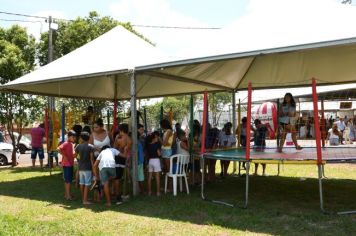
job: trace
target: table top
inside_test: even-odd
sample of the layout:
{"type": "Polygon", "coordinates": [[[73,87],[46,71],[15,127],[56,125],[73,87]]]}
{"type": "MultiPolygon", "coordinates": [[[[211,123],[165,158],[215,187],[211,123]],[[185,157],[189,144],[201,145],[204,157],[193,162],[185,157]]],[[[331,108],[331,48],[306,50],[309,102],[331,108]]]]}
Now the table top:
{"type": "MultiPolygon", "coordinates": [[[[277,152],[277,148],[267,148],[263,150],[257,150],[251,147],[250,158],[252,160],[282,160],[286,161],[290,160],[297,161],[313,160],[317,160],[317,152],[316,147],[305,147],[301,150],[297,150],[294,148],[283,148],[282,153],[277,152]]],[[[322,148],[322,159],[328,162],[356,162],[356,147],[346,147],[339,146],[333,147],[322,148]]],[[[234,149],[224,149],[216,150],[208,152],[203,155],[204,158],[221,160],[244,161],[246,153],[245,149],[239,148],[234,149]]]]}

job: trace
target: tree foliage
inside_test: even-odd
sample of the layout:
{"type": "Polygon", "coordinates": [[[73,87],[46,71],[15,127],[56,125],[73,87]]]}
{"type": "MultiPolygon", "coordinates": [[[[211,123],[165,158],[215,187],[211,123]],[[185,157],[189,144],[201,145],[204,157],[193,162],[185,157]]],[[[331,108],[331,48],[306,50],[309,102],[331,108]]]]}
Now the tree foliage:
{"type": "MultiPolygon", "coordinates": [[[[121,25],[130,31],[143,38],[148,41],[142,35],[135,31],[130,23],[123,23],[115,20],[111,17],[107,16],[101,17],[97,12],[93,11],[94,12],[90,12],[88,17],[79,17],[72,21],[58,21],[58,30],[53,31],[53,42],[54,54],[53,58],[57,58],[61,57],[82,46],[98,37],[103,34],[107,32],[116,26],[121,25]]],[[[38,56],[40,65],[45,65],[48,61],[48,32],[46,32],[41,34],[41,39],[38,48],[39,53],[38,56]]]]}
{"type": "Polygon", "coordinates": [[[158,128],[161,114],[161,107],[163,104],[163,112],[164,110],[163,118],[169,118],[169,114],[170,110],[172,110],[173,116],[174,121],[178,122],[182,122],[184,118],[189,112],[189,97],[187,96],[181,96],[177,97],[167,97],[163,98],[162,102],[157,103],[146,107],[147,116],[147,120],[149,128],[158,128]]]}
{"type": "MultiPolygon", "coordinates": [[[[7,30],[0,28],[0,70],[1,84],[3,84],[13,80],[32,70],[35,65],[35,42],[34,37],[28,35],[26,29],[25,29],[17,25],[15,25],[7,30]]],[[[16,157],[17,145],[16,145],[21,138],[22,134],[22,129],[29,121],[34,119],[42,109],[39,109],[41,102],[37,97],[22,94],[6,93],[2,92],[0,95],[0,108],[1,112],[0,119],[1,123],[6,125],[8,131],[14,148],[12,158],[12,164],[16,166],[16,157]],[[15,129],[19,132],[18,140],[15,140],[13,133],[15,129]]]]}

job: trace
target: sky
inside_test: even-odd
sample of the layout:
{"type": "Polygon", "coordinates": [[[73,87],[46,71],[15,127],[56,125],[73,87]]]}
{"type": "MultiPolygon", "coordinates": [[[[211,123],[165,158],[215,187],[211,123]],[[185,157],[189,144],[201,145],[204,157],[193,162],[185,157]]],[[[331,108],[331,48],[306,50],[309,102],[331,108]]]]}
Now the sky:
{"type": "MultiPolygon", "coordinates": [[[[49,1],[39,0],[0,0],[0,11],[41,16],[51,16],[59,18],[70,19],[87,16],[89,12],[95,10],[102,16],[109,15],[117,20],[137,25],[219,28],[220,29],[170,29],[139,27],[134,28],[156,44],[158,48],[173,57],[196,57],[245,51],[331,40],[343,38],[356,37],[356,28],[354,24],[356,20],[356,1],[352,4],[340,4],[341,0],[200,0],[70,0],[53,0],[49,1]]],[[[49,28],[46,23],[20,23],[19,24],[28,28],[28,30],[38,38],[39,34],[49,28]]],[[[30,18],[0,14],[0,27],[8,27],[15,22],[4,21],[4,19],[38,20],[30,18]]]]}

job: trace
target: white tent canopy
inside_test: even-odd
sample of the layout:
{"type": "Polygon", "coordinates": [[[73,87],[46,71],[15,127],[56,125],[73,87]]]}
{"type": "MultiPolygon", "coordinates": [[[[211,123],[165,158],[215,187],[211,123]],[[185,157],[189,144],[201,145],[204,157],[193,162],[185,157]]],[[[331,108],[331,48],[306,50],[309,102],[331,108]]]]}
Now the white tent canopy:
{"type": "Polygon", "coordinates": [[[76,97],[100,99],[113,99],[116,87],[117,99],[130,99],[130,73],[134,71],[137,80],[136,89],[137,98],[142,98],[194,93],[205,91],[224,91],[245,90],[250,82],[255,89],[298,86],[310,86],[312,77],[316,78],[318,84],[332,84],[354,82],[356,77],[356,68],[353,64],[356,60],[356,38],[347,39],[256,51],[228,54],[168,62],[168,57],[159,52],[155,47],[123,28],[119,26],[85,45],[55,61],[1,87],[3,90],[35,94],[69,97],[76,97]]]}

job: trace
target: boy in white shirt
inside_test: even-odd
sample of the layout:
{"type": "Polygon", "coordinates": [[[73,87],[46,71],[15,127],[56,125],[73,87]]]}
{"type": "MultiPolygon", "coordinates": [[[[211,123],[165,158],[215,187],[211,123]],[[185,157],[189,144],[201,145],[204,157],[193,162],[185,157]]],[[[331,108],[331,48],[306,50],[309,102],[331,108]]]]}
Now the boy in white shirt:
{"type": "Polygon", "coordinates": [[[104,146],[101,152],[97,158],[94,164],[95,175],[97,179],[100,179],[102,185],[104,186],[104,193],[106,200],[106,205],[107,207],[111,206],[110,196],[109,183],[109,179],[117,177],[116,176],[116,169],[115,156],[121,154],[118,150],[114,148],[110,148],[109,146],[104,146]],[[99,175],[96,171],[99,166],[99,175]],[[100,178],[99,177],[100,174],[100,178]]]}

